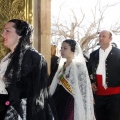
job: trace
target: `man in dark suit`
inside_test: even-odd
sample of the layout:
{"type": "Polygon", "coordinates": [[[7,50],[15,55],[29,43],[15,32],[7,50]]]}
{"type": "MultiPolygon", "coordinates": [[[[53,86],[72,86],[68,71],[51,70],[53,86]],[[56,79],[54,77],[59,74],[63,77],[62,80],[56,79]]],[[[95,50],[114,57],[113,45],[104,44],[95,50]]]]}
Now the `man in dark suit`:
{"type": "Polygon", "coordinates": [[[96,120],[120,120],[120,49],[117,48],[112,46],[110,43],[112,40],[112,32],[108,30],[104,30],[100,32],[99,36],[99,40],[100,48],[91,53],[90,56],[88,64],[88,69],[90,76],[92,87],[95,99],[95,106],[96,120]]]}
{"type": "Polygon", "coordinates": [[[58,61],[59,57],[56,55],[57,51],[57,46],[55,45],[51,45],[51,58],[50,71],[49,81],[49,85],[50,85],[57,70],[58,66],[58,61]]]}

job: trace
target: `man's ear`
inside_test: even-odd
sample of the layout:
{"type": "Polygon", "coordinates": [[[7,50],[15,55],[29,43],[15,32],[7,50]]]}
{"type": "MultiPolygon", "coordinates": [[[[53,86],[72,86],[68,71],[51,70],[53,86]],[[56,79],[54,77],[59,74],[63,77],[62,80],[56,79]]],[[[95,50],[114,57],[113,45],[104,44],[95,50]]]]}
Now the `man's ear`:
{"type": "Polygon", "coordinates": [[[113,38],[111,36],[110,38],[110,42],[111,42],[113,38]]]}

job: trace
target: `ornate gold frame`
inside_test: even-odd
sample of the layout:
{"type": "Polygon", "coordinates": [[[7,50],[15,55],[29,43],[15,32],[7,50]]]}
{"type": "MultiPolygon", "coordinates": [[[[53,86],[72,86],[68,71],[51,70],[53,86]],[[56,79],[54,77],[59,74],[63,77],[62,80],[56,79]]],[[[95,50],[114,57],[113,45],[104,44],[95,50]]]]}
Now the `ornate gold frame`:
{"type": "Polygon", "coordinates": [[[35,0],[0,0],[0,7],[1,5],[0,10],[0,60],[8,51],[8,49],[3,46],[2,35],[1,37],[2,29],[5,23],[9,20],[14,18],[26,20],[27,21],[31,24],[33,23],[33,8],[32,10],[33,6],[32,7],[33,3],[31,3],[35,0]]]}

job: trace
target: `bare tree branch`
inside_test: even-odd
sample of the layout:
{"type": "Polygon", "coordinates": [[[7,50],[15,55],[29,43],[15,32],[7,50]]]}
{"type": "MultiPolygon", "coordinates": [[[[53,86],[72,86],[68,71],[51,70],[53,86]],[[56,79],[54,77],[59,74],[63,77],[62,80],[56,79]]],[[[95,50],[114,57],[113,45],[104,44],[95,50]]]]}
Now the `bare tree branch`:
{"type": "MultiPolygon", "coordinates": [[[[68,21],[64,21],[64,23],[61,23],[60,19],[60,15],[62,7],[61,5],[60,10],[58,15],[57,22],[56,20],[52,21],[52,34],[51,32],[52,37],[57,39],[56,42],[61,41],[68,38],[75,39],[79,42],[83,50],[85,50],[94,49],[96,46],[98,42],[98,39],[97,39],[100,28],[105,16],[104,16],[106,11],[110,8],[119,4],[120,4],[120,2],[112,4],[108,4],[102,7],[101,6],[101,1],[97,1],[96,5],[95,5],[94,9],[91,10],[92,15],[93,19],[91,23],[87,23],[87,25],[83,24],[85,19],[85,15],[82,10],[81,8],[80,11],[80,15],[83,17],[79,20],[77,15],[76,15],[74,10],[71,9],[72,17],[70,17],[69,22],[68,21]],[[72,21],[71,19],[72,18],[72,21]]],[[[119,34],[120,36],[120,25],[119,21],[118,23],[119,19],[116,23],[111,26],[111,29],[115,34],[119,34]]]]}

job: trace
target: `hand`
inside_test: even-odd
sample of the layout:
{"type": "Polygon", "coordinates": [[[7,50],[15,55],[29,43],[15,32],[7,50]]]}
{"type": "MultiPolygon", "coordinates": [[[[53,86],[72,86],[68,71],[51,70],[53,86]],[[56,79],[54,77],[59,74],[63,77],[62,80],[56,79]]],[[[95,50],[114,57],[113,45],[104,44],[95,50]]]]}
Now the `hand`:
{"type": "Polygon", "coordinates": [[[97,91],[97,87],[95,83],[92,83],[91,85],[92,87],[92,89],[95,93],[97,91]]]}

